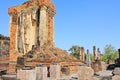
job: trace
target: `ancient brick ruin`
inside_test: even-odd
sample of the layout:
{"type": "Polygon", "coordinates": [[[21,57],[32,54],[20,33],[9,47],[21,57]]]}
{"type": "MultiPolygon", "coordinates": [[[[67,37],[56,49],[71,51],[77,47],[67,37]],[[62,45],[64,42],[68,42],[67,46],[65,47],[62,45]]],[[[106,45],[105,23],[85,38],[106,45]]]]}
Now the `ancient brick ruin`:
{"type": "MultiPolygon", "coordinates": [[[[60,78],[65,76],[69,76],[74,73],[77,74],[77,79],[76,77],[73,79],[84,80],[93,80],[93,76],[98,72],[106,69],[106,65],[102,63],[101,58],[101,53],[99,47],[96,54],[96,46],[93,46],[93,51],[94,59],[93,63],[90,58],[90,53],[88,49],[86,55],[84,47],[80,47],[78,48],[79,52],[79,60],[74,57],[70,55],[65,51],[59,48],[55,47],[54,42],[54,16],[56,13],[56,9],[52,1],[50,0],[29,0],[24,3],[20,5],[11,7],[7,10],[10,16],[10,28],[9,32],[10,40],[9,38],[2,35],[0,35],[0,75],[2,75],[0,79],[7,80],[7,79],[16,80],[48,80],[46,79],[53,80],[60,79],[60,78]],[[3,75],[2,71],[5,71],[4,74],[6,74],[6,73],[6,69],[8,74],[7,75],[3,75]]],[[[118,79],[119,77],[120,79],[120,74],[116,74],[120,71],[120,69],[117,69],[113,71],[114,75],[115,75],[114,80],[116,80],[116,75],[118,79]]],[[[120,48],[119,50],[119,58],[117,59],[116,60],[115,64],[118,68],[120,61],[120,48]]]]}
{"type": "MultiPolygon", "coordinates": [[[[50,69],[50,65],[56,63],[60,65],[61,69],[61,76],[64,75],[68,74],[68,75],[73,73],[77,71],[78,67],[78,63],[79,65],[81,62],[75,58],[69,55],[68,54],[68,53],[60,49],[55,47],[54,42],[54,16],[56,12],[54,5],[51,0],[30,0],[18,6],[9,7],[8,12],[10,16],[10,32],[9,30],[10,36],[10,61],[8,71],[8,73],[15,74],[17,70],[25,66],[29,66],[36,67],[36,65],[42,64],[46,66],[49,74],[50,69]]],[[[82,56],[82,61],[84,61],[84,59],[82,56]]],[[[83,56],[83,53],[82,54],[83,56]]]]}
{"type": "Polygon", "coordinates": [[[96,46],[93,46],[94,61],[91,63],[91,67],[93,68],[94,72],[98,72],[103,70],[107,68],[104,68],[104,66],[106,65],[102,64],[101,57],[101,53],[99,47],[97,50],[97,55],[96,52],[96,46]]]}
{"type": "Polygon", "coordinates": [[[84,63],[85,61],[85,52],[84,47],[79,47],[79,57],[80,61],[84,63]]]}
{"type": "Polygon", "coordinates": [[[0,69],[7,69],[7,68],[9,64],[8,60],[9,62],[9,45],[10,47],[9,42],[9,37],[4,36],[0,34],[0,69]]]}

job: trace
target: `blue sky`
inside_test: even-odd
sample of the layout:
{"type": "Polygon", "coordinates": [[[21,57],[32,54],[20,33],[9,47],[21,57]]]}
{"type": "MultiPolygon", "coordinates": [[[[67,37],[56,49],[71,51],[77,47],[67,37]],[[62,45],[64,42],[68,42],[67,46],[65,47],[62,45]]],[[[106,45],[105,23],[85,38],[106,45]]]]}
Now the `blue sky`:
{"type": "MultiPolygon", "coordinates": [[[[103,53],[104,46],[107,44],[112,44],[117,50],[120,46],[120,6],[120,0],[53,0],[54,3],[57,10],[57,12],[55,16],[55,43],[56,47],[63,48],[61,49],[67,50],[73,45],[85,46],[85,49],[90,49],[90,52],[92,52],[92,46],[95,45],[96,45],[96,47],[101,49],[103,53]]],[[[8,8],[8,7],[20,4],[27,0],[0,0],[0,22],[1,26],[0,33],[6,35],[8,35],[9,25],[9,16],[7,12],[8,8]]]]}

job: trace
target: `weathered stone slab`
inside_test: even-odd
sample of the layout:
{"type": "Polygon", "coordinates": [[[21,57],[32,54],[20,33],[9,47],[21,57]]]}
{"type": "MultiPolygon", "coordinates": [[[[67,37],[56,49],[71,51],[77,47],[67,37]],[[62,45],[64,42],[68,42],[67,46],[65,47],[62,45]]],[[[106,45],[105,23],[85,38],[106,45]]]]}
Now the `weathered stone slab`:
{"type": "Polygon", "coordinates": [[[47,80],[47,75],[48,71],[47,73],[47,67],[40,65],[42,66],[39,66],[35,68],[36,72],[36,80],[47,80]]]}
{"type": "Polygon", "coordinates": [[[113,75],[119,75],[120,77],[120,68],[115,68],[113,71],[113,75]]]}
{"type": "Polygon", "coordinates": [[[91,67],[84,66],[80,66],[78,70],[78,80],[93,80],[94,71],[93,70],[91,67]]]}
{"type": "Polygon", "coordinates": [[[112,77],[112,80],[120,80],[120,76],[118,75],[116,75],[112,77]]]}
{"type": "Polygon", "coordinates": [[[102,70],[106,70],[107,68],[107,64],[105,62],[101,62],[101,64],[102,70]]]}
{"type": "Polygon", "coordinates": [[[51,66],[50,64],[50,77],[51,79],[55,79],[60,78],[60,65],[56,64],[52,64],[51,66]]]}
{"type": "Polygon", "coordinates": [[[100,60],[94,60],[96,61],[92,62],[91,66],[95,73],[96,72],[102,71],[102,65],[100,60]]]}
{"type": "Polygon", "coordinates": [[[24,80],[36,80],[36,72],[33,68],[32,70],[18,70],[17,73],[17,79],[24,80]]]}
{"type": "Polygon", "coordinates": [[[16,75],[2,75],[1,79],[2,78],[4,80],[20,80],[16,78],[16,75]]]}

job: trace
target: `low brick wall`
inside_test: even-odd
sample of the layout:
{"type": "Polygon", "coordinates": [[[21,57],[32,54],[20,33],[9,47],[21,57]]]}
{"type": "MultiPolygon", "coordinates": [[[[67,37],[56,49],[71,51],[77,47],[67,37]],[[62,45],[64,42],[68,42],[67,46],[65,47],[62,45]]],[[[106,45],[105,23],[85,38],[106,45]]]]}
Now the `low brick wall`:
{"type": "Polygon", "coordinates": [[[8,70],[9,66],[9,57],[0,57],[0,69],[8,70]]]}

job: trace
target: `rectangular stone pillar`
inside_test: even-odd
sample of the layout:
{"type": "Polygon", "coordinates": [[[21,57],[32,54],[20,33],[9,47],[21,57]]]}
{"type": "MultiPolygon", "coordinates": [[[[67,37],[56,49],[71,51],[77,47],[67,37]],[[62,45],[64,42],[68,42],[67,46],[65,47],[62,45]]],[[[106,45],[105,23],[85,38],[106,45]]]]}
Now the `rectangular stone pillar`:
{"type": "Polygon", "coordinates": [[[45,43],[47,42],[47,35],[48,37],[47,32],[47,12],[46,11],[47,7],[46,6],[42,6],[40,10],[40,17],[39,21],[40,19],[39,26],[39,36],[40,46],[41,46],[45,43]]]}
{"type": "Polygon", "coordinates": [[[81,47],[79,47],[79,58],[81,62],[82,60],[82,58],[81,47]]]}
{"type": "Polygon", "coordinates": [[[16,63],[17,59],[17,53],[16,55],[17,47],[17,40],[16,35],[17,37],[17,27],[18,27],[17,23],[17,19],[18,15],[16,14],[17,15],[13,14],[15,15],[10,15],[10,30],[9,28],[10,32],[9,30],[10,42],[10,47],[9,54],[10,52],[9,62],[10,60],[9,64],[9,68],[8,73],[15,74],[16,63]]]}
{"type": "Polygon", "coordinates": [[[119,57],[120,60],[120,49],[118,49],[119,57]]]}
{"type": "Polygon", "coordinates": [[[91,64],[90,53],[88,49],[87,48],[86,60],[87,67],[88,65],[90,68],[91,64]]]}
{"type": "Polygon", "coordinates": [[[58,64],[51,64],[50,67],[50,79],[56,79],[60,78],[60,65],[58,64]]]}
{"type": "Polygon", "coordinates": [[[24,80],[36,80],[36,70],[32,69],[33,70],[23,70],[21,69],[17,71],[17,79],[24,80]]]}
{"type": "Polygon", "coordinates": [[[3,42],[4,41],[0,40],[0,53],[2,56],[3,48],[2,50],[3,46],[2,48],[3,44],[3,42]]]}
{"type": "Polygon", "coordinates": [[[97,50],[97,59],[100,60],[101,60],[101,53],[99,47],[97,50]]]}
{"type": "Polygon", "coordinates": [[[84,47],[81,47],[81,50],[82,62],[86,61],[84,59],[84,47]]]}
{"type": "Polygon", "coordinates": [[[96,46],[93,46],[93,49],[94,61],[96,60],[96,46]]]}
{"type": "Polygon", "coordinates": [[[47,73],[47,67],[43,66],[39,66],[35,68],[36,72],[36,80],[47,80],[47,75],[48,71],[47,73]]]}
{"type": "Polygon", "coordinates": [[[84,62],[85,61],[84,58],[84,47],[79,47],[79,55],[80,61],[84,62]]]}

